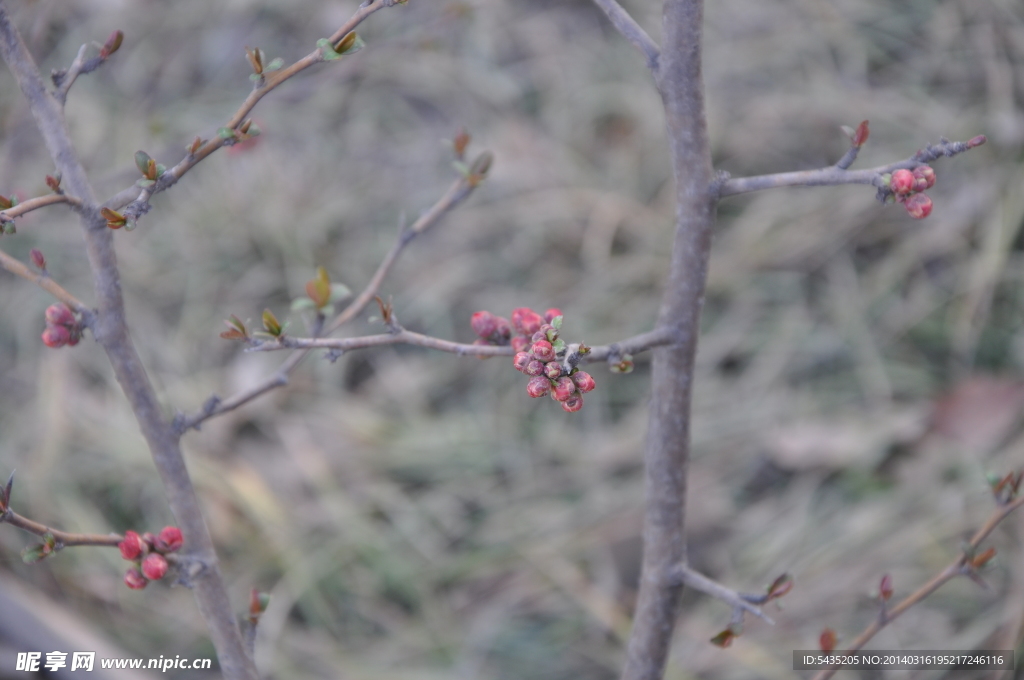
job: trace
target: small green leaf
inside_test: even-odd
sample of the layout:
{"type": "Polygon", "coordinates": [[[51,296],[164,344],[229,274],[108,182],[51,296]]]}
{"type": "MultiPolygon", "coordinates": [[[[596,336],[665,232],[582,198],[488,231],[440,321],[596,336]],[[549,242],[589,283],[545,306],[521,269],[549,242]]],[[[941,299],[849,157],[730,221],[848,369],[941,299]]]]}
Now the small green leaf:
{"type": "Polygon", "coordinates": [[[552,319],[551,324],[556,330],[560,330],[562,326],[563,322],[563,316],[559,315],[552,319]]]}
{"type": "Polygon", "coordinates": [[[565,351],[566,347],[566,343],[562,339],[558,339],[552,344],[552,348],[556,354],[560,353],[565,351]]]}
{"type": "Polygon", "coordinates": [[[275,337],[280,337],[284,329],[281,324],[271,310],[265,309],[262,316],[263,325],[266,331],[271,335],[275,337]]]}
{"type": "Polygon", "coordinates": [[[468,165],[463,162],[457,160],[452,163],[453,168],[461,175],[464,177],[468,177],[470,174],[470,169],[468,165]]]}
{"type": "Polygon", "coordinates": [[[357,52],[365,46],[365,43],[359,35],[353,32],[348,34],[335,46],[335,50],[342,55],[349,55],[357,52]]]}
{"type": "Polygon", "coordinates": [[[157,177],[161,177],[166,171],[167,169],[165,165],[161,164],[157,164],[156,167],[156,171],[157,177]]]}
{"type": "Polygon", "coordinates": [[[264,77],[263,74],[252,73],[249,76],[250,81],[255,82],[253,83],[258,82],[264,77]]]}
{"type": "Polygon", "coordinates": [[[330,302],[335,303],[339,302],[352,296],[352,291],[345,285],[341,283],[332,283],[331,286],[330,302]]]}
{"type": "Polygon", "coordinates": [[[265,67],[265,71],[272,71],[280,69],[284,64],[284,59],[279,57],[274,59],[265,67]]]}
{"type": "Polygon", "coordinates": [[[141,174],[146,175],[151,158],[146,152],[140,150],[135,153],[134,159],[137,167],[141,174]]]}
{"type": "Polygon", "coordinates": [[[146,188],[155,185],[155,180],[145,179],[140,179],[135,184],[141,188],[146,188]]]}
{"type": "Polygon", "coordinates": [[[302,298],[297,298],[292,301],[290,307],[292,311],[303,311],[316,309],[317,305],[308,297],[300,297],[302,298]]]}
{"type": "Polygon", "coordinates": [[[338,54],[329,40],[324,38],[317,41],[317,45],[321,52],[325,61],[330,61],[339,59],[342,55],[338,54]]]}
{"type": "Polygon", "coordinates": [[[217,133],[220,138],[224,140],[234,140],[236,137],[236,133],[233,129],[226,127],[222,127],[218,129],[217,133]]]}

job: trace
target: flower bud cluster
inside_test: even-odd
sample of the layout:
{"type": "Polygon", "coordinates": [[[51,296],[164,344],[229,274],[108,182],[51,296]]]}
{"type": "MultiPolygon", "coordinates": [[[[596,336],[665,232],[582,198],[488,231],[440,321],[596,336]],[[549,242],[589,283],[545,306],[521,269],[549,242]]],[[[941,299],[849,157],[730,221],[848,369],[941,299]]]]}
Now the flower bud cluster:
{"type": "Polygon", "coordinates": [[[165,555],[179,550],[183,543],[183,536],[179,527],[167,526],[156,535],[147,532],[141,535],[133,531],[127,531],[122,541],[117,544],[123,558],[136,564],[125,572],[124,581],[129,588],[139,590],[146,587],[150,581],[160,580],[167,574],[168,562],[165,555]]]}
{"type": "Polygon", "coordinates": [[[935,171],[928,165],[922,164],[912,170],[904,169],[899,169],[884,177],[890,190],[896,202],[902,203],[910,216],[916,219],[922,219],[930,214],[932,207],[932,200],[923,192],[933,186],[935,182],[935,171]]]}
{"type": "Polygon", "coordinates": [[[471,322],[474,330],[480,337],[476,344],[510,344],[516,353],[513,358],[513,367],[528,376],[527,393],[535,399],[549,394],[568,413],[579,411],[583,405],[583,394],[595,388],[594,378],[577,368],[577,364],[582,356],[589,352],[589,348],[581,344],[568,345],[558,337],[562,321],[562,311],[553,307],[542,315],[529,308],[522,307],[512,311],[511,322],[485,311],[474,313],[471,322]]]}
{"type": "Polygon", "coordinates": [[[47,308],[45,312],[46,326],[41,338],[45,345],[52,348],[58,348],[66,345],[73,346],[78,344],[82,336],[82,326],[70,308],[61,302],[47,308]]]}

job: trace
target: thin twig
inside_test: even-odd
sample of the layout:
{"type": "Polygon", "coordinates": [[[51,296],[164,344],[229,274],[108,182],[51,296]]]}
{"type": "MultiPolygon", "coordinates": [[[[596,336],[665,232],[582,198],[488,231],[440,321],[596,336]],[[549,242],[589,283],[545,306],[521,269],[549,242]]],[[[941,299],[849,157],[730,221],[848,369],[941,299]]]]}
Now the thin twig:
{"type": "Polygon", "coordinates": [[[624,37],[644,56],[647,66],[656,77],[658,73],[660,56],[660,49],[657,44],[649,35],[616,0],[592,0],[602,10],[619,33],[624,37]]]}
{"type": "Polygon", "coordinates": [[[78,312],[89,315],[94,314],[93,310],[53,280],[47,272],[35,271],[28,266],[5,252],[0,251],[0,267],[16,275],[41,287],[54,297],[78,312]]]}
{"type": "MultiPolygon", "coordinates": [[[[173,167],[168,169],[154,184],[141,190],[127,188],[104,202],[103,206],[117,210],[126,205],[133,217],[138,217],[148,212],[148,203],[153,196],[166,190],[175,184],[193,167],[220,148],[232,142],[219,136],[206,142],[193,153],[189,154],[173,167]],[[127,191],[138,197],[127,203],[123,203],[127,191]]],[[[319,48],[290,65],[266,74],[223,127],[236,131],[260,100],[283,83],[311,66],[324,61],[323,51],[319,48]]],[[[374,0],[360,6],[356,11],[328,40],[334,45],[376,11],[399,4],[399,0],[374,0]]]]}
{"type": "Polygon", "coordinates": [[[4,513],[0,513],[0,523],[5,523],[41,537],[52,535],[56,542],[55,549],[73,546],[114,546],[123,541],[124,537],[113,533],[104,535],[96,534],[82,534],[65,532],[51,528],[22,516],[9,509],[4,513]]]}
{"type": "Polygon", "coordinates": [[[67,95],[71,87],[77,78],[82,72],[86,62],[85,58],[88,48],[88,44],[83,44],[80,48],[75,58],[70,66],[66,71],[54,73],[52,77],[56,86],[54,97],[63,105],[66,101],[67,95]]]}
{"type": "MultiPolygon", "coordinates": [[[[333,319],[327,329],[328,334],[354,318],[378,295],[381,284],[407,245],[415,238],[439,222],[442,217],[462,202],[472,193],[478,182],[460,176],[439,199],[412,224],[402,230],[394,243],[363,290],[333,319]]],[[[183,433],[190,429],[197,429],[208,419],[235,410],[274,389],[287,385],[291,373],[311,350],[307,349],[292,355],[273,374],[254,386],[223,400],[215,396],[211,397],[198,412],[190,416],[179,415],[174,421],[177,433],[183,433]]]]}
{"type": "Polygon", "coordinates": [[[758,607],[751,602],[751,596],[742,594],[716,582],[693,570],[686,565],[678,565],[669,573],[670,577],[677,582],[695,589],[724,602],[732,607],[752,614],[764,620],[773,626],[775,622],[758,607]]]}
{"type": "MultiPolygon", "coordinates": [[[[970,574],[969,557],[1003,520],[1015,510],[1024,504],[1024,494],[1011,502],[1000,506],[993,512],[982,527],[976,531],[959,557],[919,588],[896,605],[886,610],[862,631],[845,652],[850,654],[860,649],[882,629],[911,607],[921,602],[944,584],[958,576],[970,574]]],[[[833,667],[820,670],[811,680],[827,680],[839,669],[833,667]]]]}
{"type": "MultiPolygon", "coordinates": [[[[343,352],[366,348],[400,344],[409,345],[466,356],[488,357],[497,356],[512,356],[514,352],[511,346],[481,345],[454,342],[410,331],[395,325],[396,331],[388,333],[347,338],[294,338],[285,336],[277,340],[256,341],[247,351],[277,351],[291,349],[328,349],[343,352]]],[[[655,347],[671,344],[674,338],[669,332],[663,330],[649,332],[606,346],[593,347],[584,360],[588,362],[602,361],[613,355],[623,353],[639,353],[655,347]]]]}
{"type": "Polygon", "coordinates": [[[0,211],[0,222],[10,221],[17,217],[22,216],[37,209],[51,205],[66,203],[74,207],[80,207],[80,202],[75,197],[64,194],[49,194],[43,196],[35,197],[24,201],[13,207],[0,211]]]}
{"type": "Polygon", "coordinates": [[[880,188],[884,186],[882,176],[901,168],[912,169],[924,163],[930,162],[942,156],[951,157],[984,143],[985,139],[982,135],[967,142],[951,142],[942,139],[938,144],[929,145],[909,158],[889,164],[869,169],[852,171],[841,168],[837,165],[811,170],[771,174],[741,178],[724,178],[718,184],[718,195],[722,197],[749,192],[789,186],[828,186],[850,184],[861,184],[872,185],[880,188]]]}

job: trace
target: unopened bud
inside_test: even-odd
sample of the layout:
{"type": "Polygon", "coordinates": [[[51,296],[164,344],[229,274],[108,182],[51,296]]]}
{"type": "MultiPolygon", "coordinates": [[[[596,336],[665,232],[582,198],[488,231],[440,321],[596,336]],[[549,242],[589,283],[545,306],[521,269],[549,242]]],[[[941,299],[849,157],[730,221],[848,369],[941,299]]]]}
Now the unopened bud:
{"type": "Polygon", "coordinates": [[[138,590],[144,589],[148,585],[148,581],[136,568],[130,568],[125,572],[124,581],[127,586],[131,589],[138,590]]]}
{"type": "Polygon", "coordinates": [[[926,217],[931,213],[933,204],[931,199],[925,193],[919,193],[911,196],[906,199],[904,206],[910,216],[916,219],[922,219],[926,217]]]}
{"type": "Polygon", "coordinates": [[[534,398],[544,397],[551,390],[551,382],[543,376],[536,376],[531,379],[527,385],[527,391],[529,395],[534,398]]]}
{"type": "Polygon", "coordinates": [[[162,555],[158,553],[151,553],[142,561],[142,572],[149,580],[159,580],[163,578],[168,569],[168,564],[166,558],[162,555]]]}
{"type": "Polygon", "coordinates": [[[67,344],[70,338],[70,331],[64,326],[47,326],[41,336],[43,343],[47,346],[53,348],[58,348],[67,344]]]}
{"type": "Polygon", "coordinates": [[[36,267],[41,270],[46,270],[46,262],[45,258],[43,254],[40,250],[36,248],[32,248],[30,252],[30,258],[36,267]]]}
{"type": "Polygon", "coordinates": [[[915,179],[914,190],[919,192],[931,188],[935,183],[936,176],[933,168],[927,165],[916,166],[912,173],[915,179]]]}
{"type": "Polygon", "coordinates": [[[532,360],[532,358],[530,354],[526,352],[518,352],[514,357],[513,362],[515,369],[523,373],[532,360]]]}
{"type": "Polygon", "coordinates": [[[596,383],[591,375],[583,371],[578,371],[571,376],[576,386],[580,392],[585,393],[591,391],[596,387],[596,383]]]}
{"type": "Polygon", "coordinates": [[[75,326],[77,322],[72,311],[64,303],[58,303],[49,306],[45,312],[45,316],[46,320],[49,324],[67,326],[75,326]]]}
{"type": "Polygon", "coordinates": [[[531,348],[531,352],[535,358],[543,362],[547,362],[553,360],[555,357],[555,353],[553,349],[552,343],[546,340],[541,340],[534,343],[531,348]]]}
{"type": "Polygon", "coordinates": [[[471,325],[475,333],[480,337],[484,339],[488,339],[497,331],[498,325],[497,317],[487,311],[478,311],[473,314],[471,318],[471,325]]]}
{"type": "Polygon", "coordinates": [[[169,526],[160,531],[155,540],[155,547],[162,552],[174,552],[180,549],[183,544],[183,535],[179,527],[169,526]]]}
{"type": "Polygon", "coordinates": [[[575,392],[567,399],[561,402],[561,405],[564,411],[571,413],[579,411],[582,407],[584,401],[583,396],[580,392],[575,392]]]}
{"type": "Polygon", "coordinates": [[[560,377],[552,389],[552,398],[558,401],[563,402],[569,399],[577,391],[576,386],[573,381],[569,376],[560,377]]]}
{"type": "Polygon", "coordinates": [[[909,170],[903,169],[898,169],[892,173],[890,187],[895,194],[900,195],[906,195],[913,191],[915,180],[913,173],[909,170]]]}
{"type": "Polygon", "coordinates": [[[544,375],[552,380],[556,380],[562,376],[562,366],[555,360],[548,362],[545,366],[544,375]]]}
{"type": "Polygon", "coordinates": [[[139,558],[143,552],[143,543],[139,534],[133,531],[127,531],[122,541],[117,544],[123,558],[129,561],[133,561],[139,558]]]}

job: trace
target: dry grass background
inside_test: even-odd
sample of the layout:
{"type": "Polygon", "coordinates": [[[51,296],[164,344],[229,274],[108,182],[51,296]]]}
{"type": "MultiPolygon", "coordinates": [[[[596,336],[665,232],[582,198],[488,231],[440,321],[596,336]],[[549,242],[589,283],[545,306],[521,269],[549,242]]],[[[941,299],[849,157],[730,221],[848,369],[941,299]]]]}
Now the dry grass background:
{"type": "MultiPolygon", "coordinates": [[[[729,620],[724,605],[689,592],[667,678],[791,678],[791,650],[814,647],[824,625],[850,640],[878,611],[870,596],[885,571],[903,596],[955,557],[960,540],[991,511],[984,473],[1022,465],[1019,411],[1024,404],[1024,165],[1024,7],[1012,0],[761,0],[709,2],[705,56],[711,134],[717,166],[738,175],[814,167],[834,163],[846,146],[838,127],[870,118],[872,135],[857,168],[905,157],[930,140],[988,134],[989,145],[936,166],[935,213],[922,223],[877,204],[865,187],[783,190],[726,200],[720,208],[697,379],[689,530],[693,565],[734,588],[757,591],[786,570],[797,580],[771,627],[754,622],[729,651],[707,643],[729,620]]],[[[217,336],[228,313],[255,319],[267,305],[282,316],[317,264],[358,290],[393,240],[399,220],[429,206],[454,177],[444,143],[461,124],[497,156],[492,176],[464,207],[410,247],[383,287],[407,327],[468,342],[471,311],[560,305],[569,337],[605,344],[651,326],[667,261],[673,209],[661,107],[641,61],[586,0],[413,0],[365,23],[366,50],[303,75],[264,101],[255,114],[266,135],[246,153],[217,153],[156,202],[137,230],[117,237],[132,328],[169,413],[194,410],[213,392],[225,396],[269,373],[284,355],[248,355],[217,336]]],[[[308,359],[289,387],[189,434],[183,442],[240,611],[252,585],[274,594],[259,634],[258,662],[268,677],[421,680],[432,678],[613,679],[620,665],[638,565],[648,358],[628,377],[595,371],[599,388],[576,417],[526,398],[521,378],[506,364],[396,348],[350,354],[334,364],[308,359]]],[[[68,113],[84,159],[105,195],[129,185],[137,148],[174,163],[195,134],[212,135],[248,91],[245,44],[291,60],[306,53],[355,9],[352,1],[44,0],[12,4],[44,70],[68,65],[79,45],[123,28],[126,44],[107,67],[74,85],[68,113]]],[[[4,274],[0,299],[0,474],[17,467],[14,507],[37,520],[77,531],[156,530],[171,520],[145,446],[100,350],[89,338],[75,350],[47,351],[39,342],[45,293],[4,274]]],[[[19,563],[28,536],[0,530],[4,588],[54,599],[133,656],[213,656],[189,592],[156,585],[138,594],[121,585],[123,564],[114,550],[73,549],[35,567],[19,563]]],[[[989,541],[1001,550],[986,592],[967,581],[951,583],[880,635],[875,648],[1015,647],[1024,611],[1024,542],[1018,516],[989,541]]],[[[50,165],[8,71],[0,72],[0,193],[42,193],[50,165]]],[[[88,301],[91,289],[77,225],[69,213],[53,209],[26,218],[0,246],[19,257],[41,247],[56,278],[88,301]]],[[[657,36],[658,2],[633,2],[628,7],[657,36]]],[[[368,313],[350,332],[373,332],[368,313]]]]}

